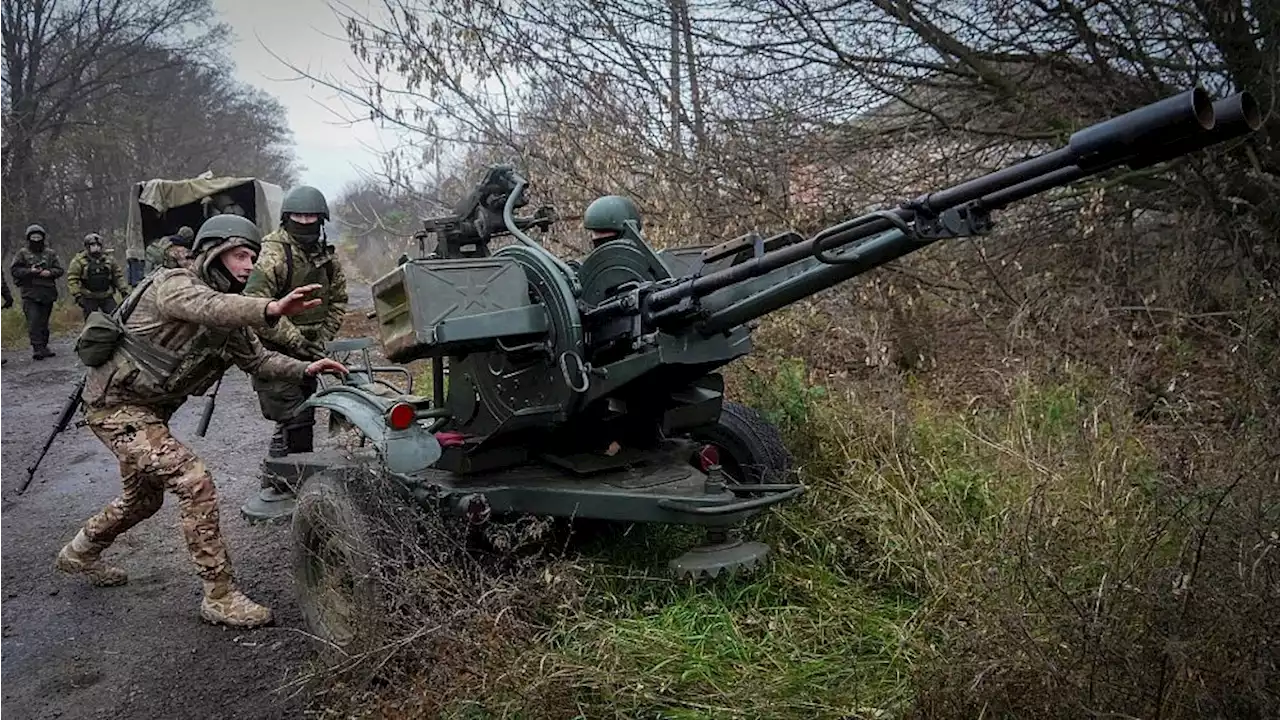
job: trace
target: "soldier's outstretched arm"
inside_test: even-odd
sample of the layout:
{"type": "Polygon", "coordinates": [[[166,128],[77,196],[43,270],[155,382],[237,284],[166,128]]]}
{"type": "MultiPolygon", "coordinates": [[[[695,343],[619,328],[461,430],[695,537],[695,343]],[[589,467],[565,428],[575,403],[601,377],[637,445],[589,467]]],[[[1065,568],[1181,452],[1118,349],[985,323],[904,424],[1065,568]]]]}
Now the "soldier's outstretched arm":
{"type": "Polygon", "coordinates": [[[286,355],[265,349],[254,333],[247,331],[234,333],[229,339],[227,348],[233,362],[246,373],[269,380],[283,380],[302,381],[309,363],[286,355]]]}
{"type": "Polygon", "coordinates": [[[172,272],[167,276],[158,280],[155,287],[156,307],[162,315],[175,319],[207,326],[227,329],[244,328],[264,328],[275,324],[278,318],[268,315],[268,307],[273,302],[266,298],[250,297],[220,292],[205,285],[190,275],[182,272],[172,272]]]}

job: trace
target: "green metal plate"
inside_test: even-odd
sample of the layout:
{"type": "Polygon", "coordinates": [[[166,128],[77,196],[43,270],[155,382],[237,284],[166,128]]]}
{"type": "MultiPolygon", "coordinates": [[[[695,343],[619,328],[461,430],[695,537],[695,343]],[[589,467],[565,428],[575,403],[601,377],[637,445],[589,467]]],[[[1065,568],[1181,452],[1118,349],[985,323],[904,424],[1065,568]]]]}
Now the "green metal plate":
{"type": "MultiPolygon", "coordinates": [[[[531,248],[515,245],[500,249],[494,256],[515,260],[524,270],[528,278],[530,297],[542,305],[550,322],[550,328],[541,347],[525,348],[516,352],[502,351],[476,353],[467,357],[465,362],[480,400],[499,425],[508,430],[519,427],[553,424],[571,415],[580,404],[582,375],[570,372],[580,389],[571,388],[561,368],[561,358],[567,353],[581,360],[583,352],[582,324],[570,286],[559,269],[541,253],[531,248]]],[[[577,360],[568,360],[571,371],[577,368],[577,360]]]]}

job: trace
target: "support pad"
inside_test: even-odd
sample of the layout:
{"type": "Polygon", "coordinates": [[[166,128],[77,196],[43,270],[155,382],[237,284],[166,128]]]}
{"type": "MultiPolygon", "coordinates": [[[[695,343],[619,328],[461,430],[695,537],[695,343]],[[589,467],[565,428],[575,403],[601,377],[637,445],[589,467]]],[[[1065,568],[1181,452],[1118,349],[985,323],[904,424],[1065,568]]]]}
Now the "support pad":
{"type": "Polygon", "coordinates": [[[263,485],[258,494],[241,506],[241,513],[249,522],[282,522],[290,520],[296,506],[295,494],[297,489],[313,474],[349,464],[350,460],[336,451],[322,451],[290,454],[280,457],[268,457],[262,462],[263,485]]]}
{"type": "Polygon", "coordinates": [[[697,547],[670,561],[668,566],[673,575],[681,579],[687,578],[697,581],[706,578],[715,578],[726,572],[732,574],[753,570],[761,565],[769,553],[769,548],[766,544],[758,542],[745,542],[738,538],[730,536],[721,536],[718,542],[714,541],[706,545],[697,547]]]}

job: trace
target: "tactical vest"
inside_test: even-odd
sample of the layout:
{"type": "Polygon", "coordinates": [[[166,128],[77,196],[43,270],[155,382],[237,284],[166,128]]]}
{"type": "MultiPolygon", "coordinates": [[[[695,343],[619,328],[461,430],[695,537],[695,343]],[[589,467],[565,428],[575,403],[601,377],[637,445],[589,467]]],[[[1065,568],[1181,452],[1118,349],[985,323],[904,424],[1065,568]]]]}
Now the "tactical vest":
{"type": "Polygon", "coordinates": [[[143,280],[111,316],[96,310],[90,314],[76,345],[76,352],[87,366],[96,367],[110,360],[114,352],[121,352],[145,377],[134,377],[134,385],[143,385],[152,392],[202,394],[225,372],[226,365],[223,358],[232,330],[207,326],[202,327],[190,346],[181,354],[129,332],[126,327],[128,318],[159,275],[154,273],[143,280]]]}
{"type": "Polygon", "coordinates": [[[109,293],[113,286],[113,267],[110,261],[105,257],[96,258],[91,255],[86,255],[86,264],[82,282],[84,289],[94,293],[109,293]]]}
{"type": "Polygon", "coordinates": [[[277,277],[278,298],[299,287],[311,284],[321,285],[321,290],[309,296],[322,298],[324,302],[297,315],[290,317],[291,322],[300,329],[320,324],[326,319],[330,302],[335,258],[331,255],[328,261],[317,268],[304,254],[295,259],[295,249],[291,243],[281,242],[285,259],[283,277],[277,277]]]}

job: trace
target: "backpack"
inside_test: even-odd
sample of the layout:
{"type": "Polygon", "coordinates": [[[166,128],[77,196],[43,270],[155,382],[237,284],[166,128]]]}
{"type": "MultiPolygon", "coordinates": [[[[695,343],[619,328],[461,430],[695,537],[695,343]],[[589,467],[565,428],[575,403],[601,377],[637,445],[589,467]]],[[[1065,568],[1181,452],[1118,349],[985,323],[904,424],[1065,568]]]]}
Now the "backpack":
{"type": "Polygon", "coordinates": [[[108,362],[126,335],[125,324],[144,293],[159,273],[154,273],[143,279],[115,312],[109,315],[98,310],[90,313],[76,341],[75,352],[83,364],[91,368],[100,366],[108,362]]]}

